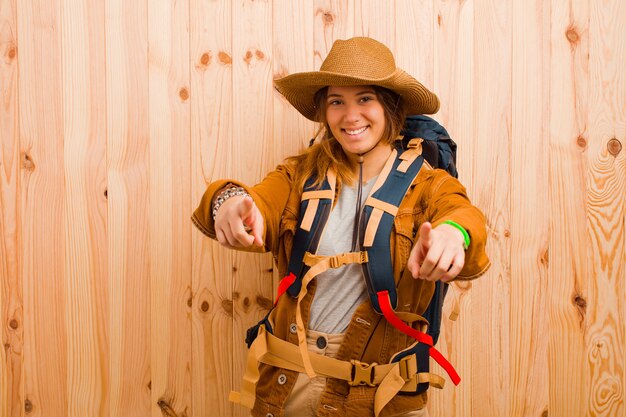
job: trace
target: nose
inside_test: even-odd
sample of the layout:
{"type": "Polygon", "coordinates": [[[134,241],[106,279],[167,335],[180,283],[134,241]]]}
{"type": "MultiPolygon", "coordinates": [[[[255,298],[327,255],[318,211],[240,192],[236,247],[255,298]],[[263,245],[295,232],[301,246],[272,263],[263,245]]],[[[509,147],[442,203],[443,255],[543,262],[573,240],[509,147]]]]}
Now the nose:
{"type": "Polygon", "coordinates": [[[348,104],[345,108],[344,121],[347,122],[351,123],[358,122],[360,119],[360,110],[357,105],[353,104],[348,104]]]}

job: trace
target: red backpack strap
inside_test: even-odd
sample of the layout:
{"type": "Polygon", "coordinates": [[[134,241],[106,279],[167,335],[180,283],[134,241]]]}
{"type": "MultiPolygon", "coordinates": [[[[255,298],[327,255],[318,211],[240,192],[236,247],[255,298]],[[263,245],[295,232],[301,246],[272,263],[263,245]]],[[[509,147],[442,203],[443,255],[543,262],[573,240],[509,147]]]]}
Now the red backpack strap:
{"type": "Polygon", "coordinates": [[[292,272],[288,274],[288,275],[281,279],[281,280],[278,287],[277,294],[274,304],[275,307],[277,303],[282,294],[284,294],[291,285],[295,281],[296,277],[294,273],[292,272]]]}
{"type": "Polygon", "coordinates": [[[458,374],[454,368],[437,349],[433,347],[432,337],[409,326],[396,316],[391,306],[388,291],[384,290],[377,293],[378,301],[384,316],[390,324],[405,334],[417,340],[418,342],[423,343],[429,346],[429,354],[448,374],[450,378],[455,385],[459,384],[461,380],[458,374]]]}

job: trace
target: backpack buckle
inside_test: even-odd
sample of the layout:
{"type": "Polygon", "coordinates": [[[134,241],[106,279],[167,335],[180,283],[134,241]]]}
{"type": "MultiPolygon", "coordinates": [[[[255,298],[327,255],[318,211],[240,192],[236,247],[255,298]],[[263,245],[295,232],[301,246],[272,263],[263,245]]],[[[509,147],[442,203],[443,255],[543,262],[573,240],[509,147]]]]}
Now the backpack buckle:
{"type": "Polygon", "coordinates": [[[417,359],[415,354],[403,357],[398,363],[400,375],[405,382],[409,381],[416,375],[418,371],[417,366],[417,359]]]}
{"type": "Polygon", "coordinates": [[[351,374],[351,381],[349,381],[351,386],[356,386],[367,385],[371,387],[375,387],[374,380],[375,374],[374,370],[375,370],[376,363],[369,364],[365,363],[355,360],[351,360],[352,367],[351,374]]]}
{"type": "Polygon", "coordinates": [[[362,264],[367,263],[368,261],[368,255],[367,251],[361,251],[360,254],[360,258],[359,263],[362,264]]]}

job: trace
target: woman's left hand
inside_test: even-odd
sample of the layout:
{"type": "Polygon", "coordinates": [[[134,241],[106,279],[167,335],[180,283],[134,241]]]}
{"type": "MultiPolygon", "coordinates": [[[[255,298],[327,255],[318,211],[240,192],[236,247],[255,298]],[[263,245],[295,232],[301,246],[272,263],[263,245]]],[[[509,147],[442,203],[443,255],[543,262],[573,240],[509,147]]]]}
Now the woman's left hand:
{"type": "Polygon", "coordinates": [[[452,226],[447,224],[442,224],[433,229],[430,222],[425,222],[420,227],[418,233],[418,238],[409,256],[407,267],[415,279],[419,278],[431,281],[436,281],[440,280],[444,282],[450,281],[458,275],[463,268],[465,260],[464,239],[463,235],[459,230],[452,226]]]}

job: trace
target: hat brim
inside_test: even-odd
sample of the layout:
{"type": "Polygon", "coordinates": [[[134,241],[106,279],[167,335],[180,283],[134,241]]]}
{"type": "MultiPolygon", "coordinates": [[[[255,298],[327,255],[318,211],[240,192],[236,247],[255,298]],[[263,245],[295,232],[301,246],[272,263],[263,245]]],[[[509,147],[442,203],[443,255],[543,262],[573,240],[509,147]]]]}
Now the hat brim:
{"type": "Polygon", "coordinates": [[[337,73],[322,71],[295,73],[275,80],[275,84],[279,92],[306,118],[313,121],[317,121],[314,100],[315,93],[320,89],[327,86],[342,86],[375,85],[389,89],[397,93],[403,98],[408,114],[414,115],[421,114],[433,114],[437,112],[440,104],[438,97],[413,77],[401,69],[397,69],[390,76],[382,79],[371,79],[352,77],[337,73]]]}

